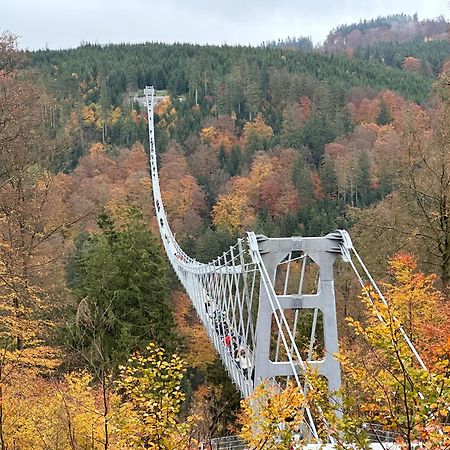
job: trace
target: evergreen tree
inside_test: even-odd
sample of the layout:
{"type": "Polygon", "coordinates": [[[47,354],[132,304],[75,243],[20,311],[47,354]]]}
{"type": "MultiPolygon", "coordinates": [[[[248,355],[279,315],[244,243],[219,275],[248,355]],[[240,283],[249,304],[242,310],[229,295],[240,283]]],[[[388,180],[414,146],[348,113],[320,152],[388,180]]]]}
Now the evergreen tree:
{"type": "Polygon", "coordinates": [[[196,241],[196,248],[195,255],[198,260],[206,262],[211,261],[226,251],[229,250],[230,246],[234,245],[239,236],[237,236],[224,229],[220,228],[213,230],[209,227],[196,241]]]}
{"type": "Polygon", "coordinates": [[[279,227],[272,217],[268,213],[265,209],[261,209],[257,214],[254,226],[255,233],[265,235],[269,237],[280,237],[280,231],[279,227]]]}
{"type": "Polygon", "coordinates": [[[170,349],[174,347],[172,330],[173,320],[167,301],[166,269],[157,244],[142,216],[141,212],[132,206],[126,213],[124,224],[120,225],[108,214],[102,214],[99,219],[100,233],[83,237],[69,263],[70,287],[78,302],[73,329],[74,345],[91,363],[102,370],[113,369],[134,350],[140,349],[150,341],[156,342],[163,347],[170,349]]]}
{"type": "Polygon", "coordinates": [[[381,126],[381,125],[385,125],[389,124],[392,120],[392,117],[386,103],[383,99],[381,99],[379,112],[378,113],[376,119],[376,123],[381,126]]]}
{"type": "MultiPolygon", "coordinates": [[[[307,163],[306,158],[303,154],[299,154],[296,158],[294,162],[293,175],[293,182],[298,192],[303,203],[308,203],[312,201],[313,195],[313,188],[312,186],[310,169],[307,163]]],[[[307,149],[304,150],[307,152],[307,149]]]]}
{"type": "Polygon", "coordinates": [[[231,153],[230,158],[228,162],[228,171],[231,177],[232,176],[240,175],[242,167],[242,155],[241,151],[239,147],[234,147],[231,153]]]}
{"type": "Polygon", "coordinates": [[[323,159],[322,164],[320,170],[320,178],[323,190],[328,196],[333,197],[337,192],[337,180],[336,173],[334,167],[333,162],[330,157],[326,154],[323,159]]]}
{"type": "Polygon", "coordinates": [[[356,196],[357,194],[356,203],[357,206],[364,206],[368,205],[369,201],[370,185],[370,162],[369,157],[366,151],[361,151],[357,161],[356,174],[356,196]]]}

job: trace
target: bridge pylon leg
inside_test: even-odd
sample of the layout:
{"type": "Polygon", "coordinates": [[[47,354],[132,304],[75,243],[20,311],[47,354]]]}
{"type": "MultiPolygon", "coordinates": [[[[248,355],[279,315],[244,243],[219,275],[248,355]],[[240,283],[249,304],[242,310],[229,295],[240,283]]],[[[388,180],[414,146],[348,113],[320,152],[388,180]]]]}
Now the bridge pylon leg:
{"type": "MultiPolygon", "coordinates": [[[[335,355],[338,351],[338,339],[333,268],[334,262],[341,251],[333,234],[324,237],[304,238],[299,237],[283,238],[268,238],[264,236],[257,236],[258,248],[272,288],[268,290],[266,285],[261,278],[256,328],[255,369],[255,387],[267,378],[293,377],[295,369],[300,379],[307,365],[314,367],[327,379],[330,392],[336,392],[341,386],[340,364],[335,355]],[[286,293],[287,280],[285,283],[284,293],[276,295],[274,312],[274,296],[277,272],[282,264],[289,262],[294,254],[297,262],[307,257],[318,266],[317,290],[315,294],[303,294],[301,281],[297,293],[286,293]],[[313,327],[315,332],[311,334],[310,350],[312,350],[316,337],[315,329],[317,320],[317,312],[321,312],[323,335],[321,341],[323,348],[321,360],[315,360],[313,354],[298,346],[295,338],[301,330],[298,320],[284,320],[284,324],[289,323],[290,332],[286,329],[282,330],[285,340],[279,338],[280,326],[273,326],[273,316],[300,314],[305,310],[315,310],[313,327]],[[287,345],[291,348],[278,350],[274,356],[273,346],[279,346],[287,345]],[[290,360],[286,362],[286,356],[290,352],[290,360]],[[309,354],[302,358],[305,353],[309,354]]],[[[289,268],[284,276],[289,277],[289,268]]]]}

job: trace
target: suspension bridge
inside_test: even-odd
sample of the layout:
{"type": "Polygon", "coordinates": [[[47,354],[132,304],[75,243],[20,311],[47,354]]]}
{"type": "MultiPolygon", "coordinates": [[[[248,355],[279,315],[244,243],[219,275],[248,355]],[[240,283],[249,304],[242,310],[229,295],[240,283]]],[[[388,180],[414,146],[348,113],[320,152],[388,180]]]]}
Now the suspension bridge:
{"type": "MultiPolygon", "coordinates": [[[[245,399],[259,383],[270,381],[282,389],[291,381],[305,390],[309,389],[304,374],[308,367],[313,367],[327,379],[330,392],[336,392],[341,386],[340,364],[334,355],[339,351],[333,267],[338,257],[350,265],[365,293],[369,288],[386,304],[384,297],[355,249],[347,232],[338,230],[323,237],[304,237],[270,238],[250,232],[227,251],[209,263],[202,263],[188,256],[178,244],[168,222],[161,195],[157,165],[154,126],[154,105],[155,89],[147,86],[144,91],[147,106],[149,130],[149,157],[155,209],[161,237],[168,259],[190,298],[212,342],[231,378],[245,399]]],[[[321,443],[312,412],[307,407],[305,414],[307,433],[312,443],[321,443]]],[[[404,330],[399,329],[421,367],[426,368],[404,330]]]]}

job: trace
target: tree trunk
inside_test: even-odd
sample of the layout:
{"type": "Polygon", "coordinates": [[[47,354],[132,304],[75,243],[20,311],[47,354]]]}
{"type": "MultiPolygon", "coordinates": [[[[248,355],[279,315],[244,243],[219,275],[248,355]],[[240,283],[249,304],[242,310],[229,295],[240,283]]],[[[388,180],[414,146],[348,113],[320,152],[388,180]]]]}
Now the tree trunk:
{"type": "Polygon", "coordinates": [[[105,435],[104,444],[104,450],[108,450],[109,446],[109,432],[108,411],[109,413],[108,404],[108,395],[106,381],[106,376],[104,371],[103,369],[101,377],[102,391],[103,409],[104,431],[105,435]]]}
{"type": "Polygon", "coordinates": [[[442,259],[441,270],[441,278],[443,290],[446,294],[450,292],[450,242],[446,239],[443,245],[442,259]]]}
{"type": "Polygon", "coordinates": [[[6,445],[4,440],[3,425],[4,420],[3,399],[3,387],[1,383],[0,384],[0,445],[1,450],[6,450],[6,445]]]}

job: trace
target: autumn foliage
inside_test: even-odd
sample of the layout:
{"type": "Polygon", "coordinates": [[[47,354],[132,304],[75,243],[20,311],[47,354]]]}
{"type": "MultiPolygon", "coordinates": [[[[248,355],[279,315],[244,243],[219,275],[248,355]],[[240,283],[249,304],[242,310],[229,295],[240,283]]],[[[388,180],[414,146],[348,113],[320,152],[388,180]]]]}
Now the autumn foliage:
{"type": "MultiPolygon", "coordinates": [[[[251,449],[258,450],[290,450],[293,443],[294,436],[304,425],[304,408],[307,403],[301,387],[291,384],[281,391],[274,385],[262,383],[257,387],[249,398],[242,402],[242,412],[239,419],[241,426],[240,436],[249,444],[251,449]]],[[[300,440],[296,442],[297,446],[301,444],[300,440]]]]}
{"type": "Polygon", "coordinates": [[[255,157],[248,177],[236,177],[229,181],[229,193],[219,196],[217,203],[213,208],[213,219],[214,223],[232,231],[243,231],[250,228],[255,218],[256,213],[260,208],[265,208],[273,218],[280,218],[299,206],[299,196],[292,182],[292,176],[294,153],[290,150],[280,150],[270,154],[260,154],[255,157]]]}
{"type": "MultiPolygon", "coordinates": [[[[329,408],[325,415],[336,430],[338,442],[346,436],[349,442],[367,443],[367,431],[380,436],[385,431],[391,431],[395,440],[404,448],[411,449],[417,440],[422,440],[430,448],[442,449],[449,444],[447,424],[450,405],[450,388],[448,376],[448,359],[437,357],[436,349],[448,340],[447,326],[442,327],[440,313],[444,305],[441,295],[434,286],[436,276],[427,276],[417,270],[416,261],[412,255],[403,253],[395,256],[389,262],[392,281],[383,283],[386,303],[370,288],[364,288],[361,298],[365,306],[365,320],[347,319],[354,337],[342,347],[339,357],[346,382],[343,392],[343,417],[337,417],[329,408]],[[428,370],[421,366],[406,340],[401,327],[421,355],[427,357],[428,370]],[[439,329],[442,334],[436,337],[431,330],[439,329]],[[434,352],[428,351],[434,346],[434,352]]],[[[316,387],[322,382],[317,380],[316,387]]]]}
{"type": "MultiPolygon", "coordinates": [[[[313,51],[287,51],[283,49],[152,44],[99,46],[90,44],[68,51],[20,52],[13,34],[0,35],[0,449],[74,449],[197,448],[193,435],[209,438],[234,431],[234,408],[239,394],[229,385],[187,296],[179,291],[174,277],[164,280],[155,275],[150,280],[171,292],[170,308],[164,303],[155,315],[151,281],[137,286],[151,266],[163,267],[158,258],[145,256],[143,245],[132,246],[122,236],[130,207],[140,209],[144,217],[137,230],[157,230],[147,152],[147,112],[138,89],[151,82],[165,91],[159,91],[155,111],[157,162],[162,198],[170,226],[187,253],[201,260],[229,248],[230,240],[250,229],[272,236],[321,236],[335,229],[353,227],[352,236],[382,282],[388,306],[372,292],[355,306],[356,313],[343,333],[341,358],[347,392],[343,392],[344,422],[334,414],[322,379],[306,398],[295,386],[281,393],[262,383],[249,402],[242,404],[242,435],[256,448],[288,448],[295,426],[302,426],[304,405],[316,394],[334,433],[364,443],[363,423],[374,423],[395,433],[404,446],[419,438],[430,449],[448,445],[448,381],[450,370],[450,316],[448,311],[449,251],[449,62],[429,50],[442,47],[448,56],[447,42],[431,42],[428,51],[424,36],[443,37],[448,25],[442,21],[408,20],[408,27],[377,27],[377,21],[334,30],[324,48],[346,54],[342,57],[313,51]],[[131,352],[146,345],[150,333],[170,332],[170,344],[182,352],[185,363],[152,344],[139,355],[131,352]],[[422,34],[406,54],[401,46],[390,62],[365,64],[364,58],[378,60],[392,49],[387,39],[405,40],[416,29],[422,34]],[[119,331],[128,346],[110,345],[127,363],[119,370],[111,365],[99,335],[100,327],[106,342],[119,331]],[[423,372],[400,337],[400,322],[430,371],[423,372]],[[96,257],[73,276],[69,268],[75,257],[85,258],[100,243],[96,257]],[[100,239],[104,218],[114,218],[115,225],[100,239]],[[82,278],[96,284],[87,290],[73,288],[82,278]],[[129,338],[138,328],[146,338],[139,342],[129,338]],[[433,91],[428,94],[433,78],[442,69],[433,91]],[[90,331],[92,340],[80,344],[90,331]]],[[[335,284],[346,294],[344,309],[358,296],[352,283],[340,272],[335,284]]],[[[301,276],[300,264],[292,263],[291,274],[301,276]]]]}

